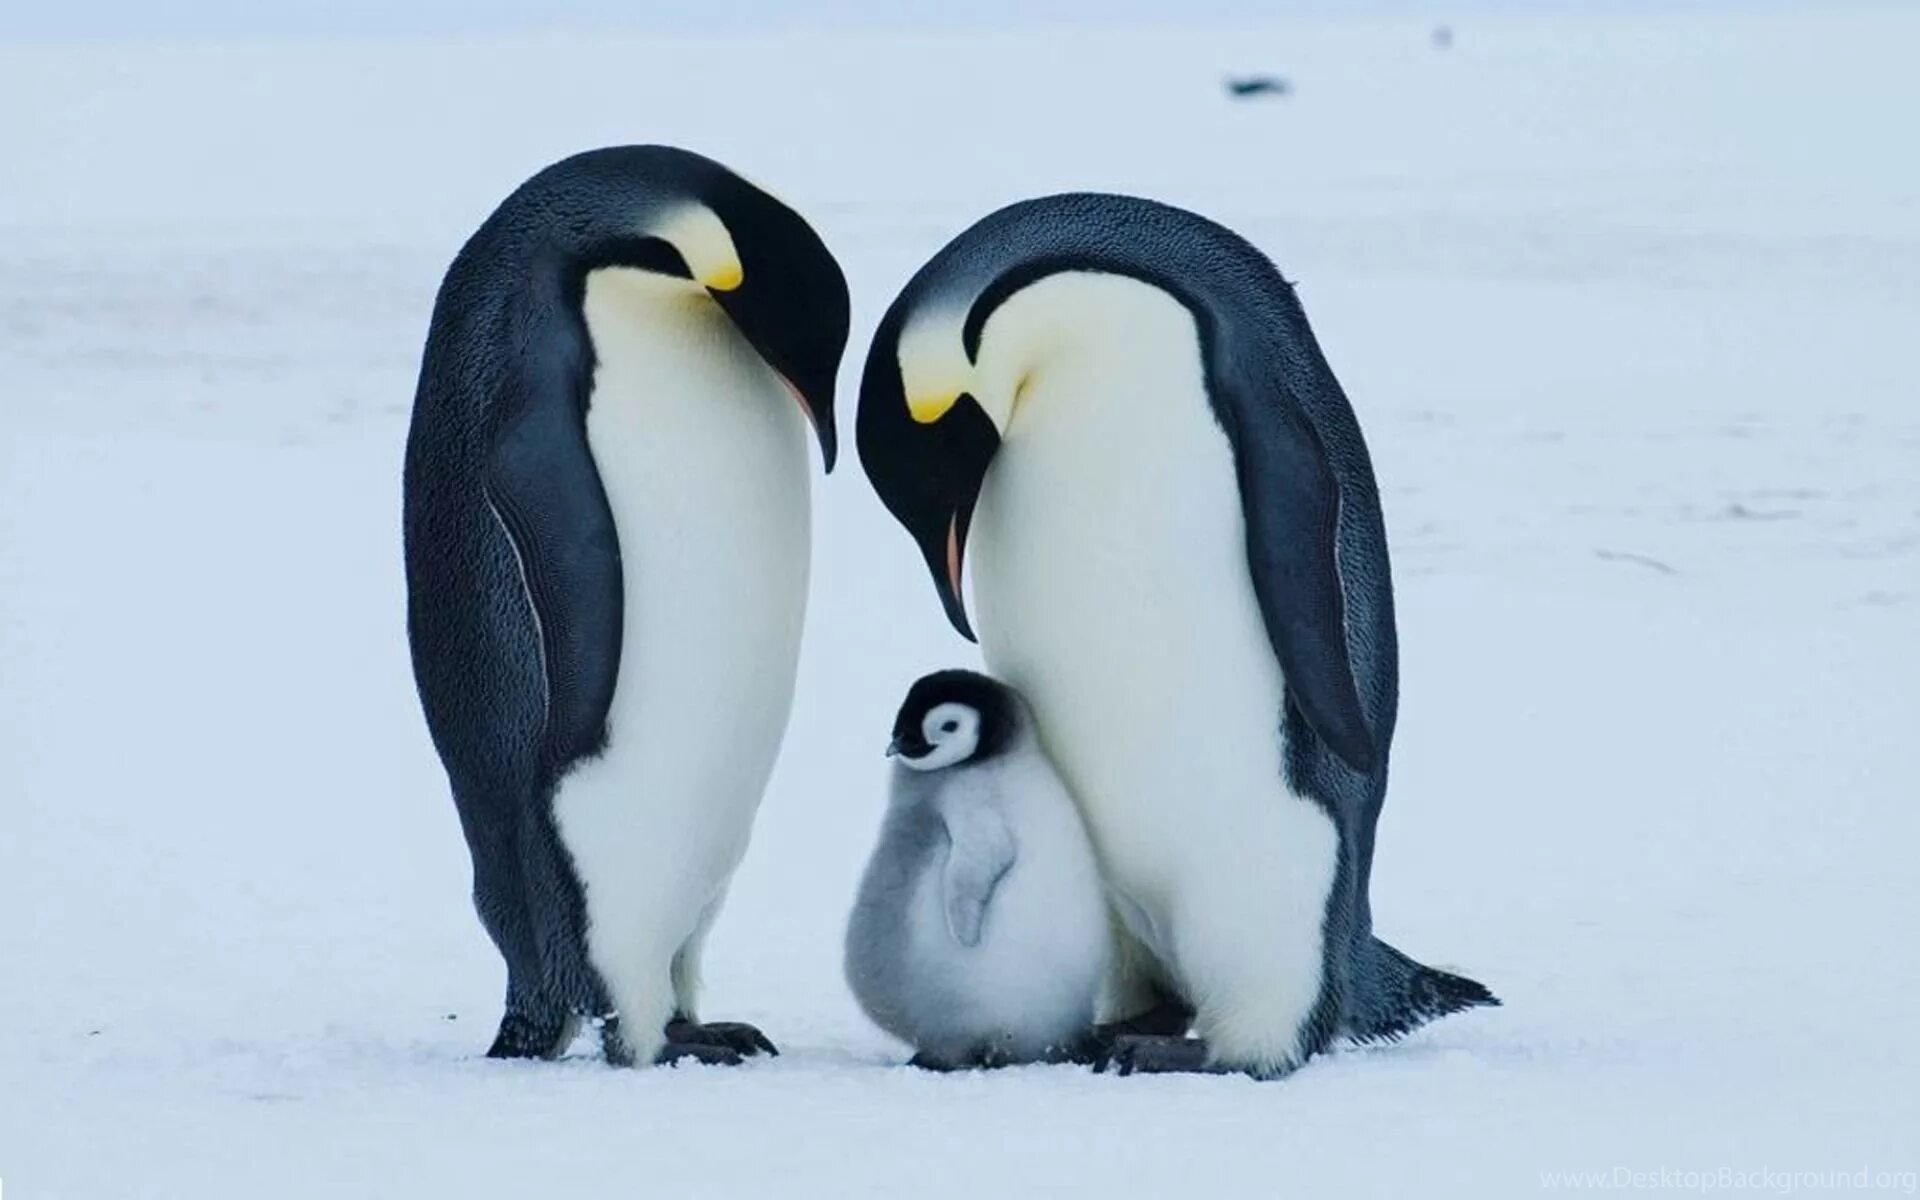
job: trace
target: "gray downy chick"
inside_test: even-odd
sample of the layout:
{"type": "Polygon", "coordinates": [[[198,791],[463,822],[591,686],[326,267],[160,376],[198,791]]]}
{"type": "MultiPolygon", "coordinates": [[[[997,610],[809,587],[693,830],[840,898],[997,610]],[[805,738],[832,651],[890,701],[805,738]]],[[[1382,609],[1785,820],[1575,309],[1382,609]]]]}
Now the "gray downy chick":
{"type": "Polygon", "coordinates": [[[848,925],[845,962],[846,978],[863,1009],[881,1028],[916,1047],[915,1065],[941,1069],[1062,1059],[1089,1032],[1108,961],[1111,929],[1095,856],[1070,794],[1041,748],[1026,704],[1013,689],[978,673],[950,669],[916,681],[898,713],[889,754],[895,758],[889,807],[848,925]]]}

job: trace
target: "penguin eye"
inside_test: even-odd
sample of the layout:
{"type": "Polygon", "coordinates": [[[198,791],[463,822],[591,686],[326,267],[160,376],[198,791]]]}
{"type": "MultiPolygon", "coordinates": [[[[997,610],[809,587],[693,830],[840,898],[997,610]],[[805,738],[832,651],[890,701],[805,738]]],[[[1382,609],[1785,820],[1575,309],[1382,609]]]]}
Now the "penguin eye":
{"type": "Polygon", "coordinates": [[[958,721],[950,719],[942,723],[941,728],[942,731],[949,734],[957,731],[958,727],[958,721]]]}

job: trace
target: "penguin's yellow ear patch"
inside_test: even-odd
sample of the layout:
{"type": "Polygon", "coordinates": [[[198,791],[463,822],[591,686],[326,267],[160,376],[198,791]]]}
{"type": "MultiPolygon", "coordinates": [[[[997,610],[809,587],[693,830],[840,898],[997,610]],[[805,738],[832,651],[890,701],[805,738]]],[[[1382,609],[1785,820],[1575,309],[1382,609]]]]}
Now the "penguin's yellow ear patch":
{"type": "Polygon", "coordinates": [[[909,412],[914,421],[921,424],[932,424],[942,418],[957,401],[959,392],[950,389],[946,389],[934,394],[909,395],[907,401],[909,412]]]}
{"type": "Polygon", "coordinates": [[[963,393],[969,391],[973,375],[972,363],[967,359],[961,334],[962,312],[938,311],[914,317],[898,337],[897,356],[906,404],[914,422],[930,425],[945,416],[963,393]]]}
{"type": "Polygon", "coordinates": [[[688,205],[671,212],[650,231],[673,246],[686,263],[694,280],[708,289],[719,292],[732,292],[744,283],[744,270],[732,238],[724,223],[709,209],[702,205],[688,205]]]}

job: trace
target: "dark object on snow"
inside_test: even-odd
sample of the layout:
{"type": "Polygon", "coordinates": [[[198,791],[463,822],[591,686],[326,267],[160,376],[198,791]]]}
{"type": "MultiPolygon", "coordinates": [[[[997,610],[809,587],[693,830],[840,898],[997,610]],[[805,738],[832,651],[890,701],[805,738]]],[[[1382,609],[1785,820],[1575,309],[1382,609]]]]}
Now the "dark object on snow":
{"type": "Polygon", "coordinates": [[[1449,49],[1453,43],[1453,33],[1449,25],[1439,25],[1432,30],[1431,38],[1433,45],[1438,49],[1449,49]]]}
{"type": "Polygon", "coordinates": [[[1290,84],[1286,79],[1276,76],[1245,76],[1231,78],[1226,81],[1227,90],[1232,97],[1239,99],[1265,95],[1284,96],[1291,94],[1292,89],[1290,84]]]}

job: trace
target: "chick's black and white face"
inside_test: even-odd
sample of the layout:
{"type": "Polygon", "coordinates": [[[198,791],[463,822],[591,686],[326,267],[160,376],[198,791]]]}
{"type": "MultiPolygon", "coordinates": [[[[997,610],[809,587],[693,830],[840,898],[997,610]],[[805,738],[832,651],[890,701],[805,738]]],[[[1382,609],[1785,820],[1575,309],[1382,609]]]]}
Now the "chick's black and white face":
{"type": "Polygon", "coordinates": [[[894,751],[904,765],[918,771],[933,771],[966,761],[974,756],[980,741],[981,715],[974,707],[960,702],[945,702],[928,709],[921,721],[918,739],[896,739],[894,751]]]}
{"type": "Polygon", "coordinates": [[[951,669],[928,674],[914,683],[896,713],[888,754],[910,769],[927,773],[956,765],[985,762],[1007,752],[1015,743],[1023,725],[1019,700],[1011,690],[989,677],[969,670],[951,669]]]}

